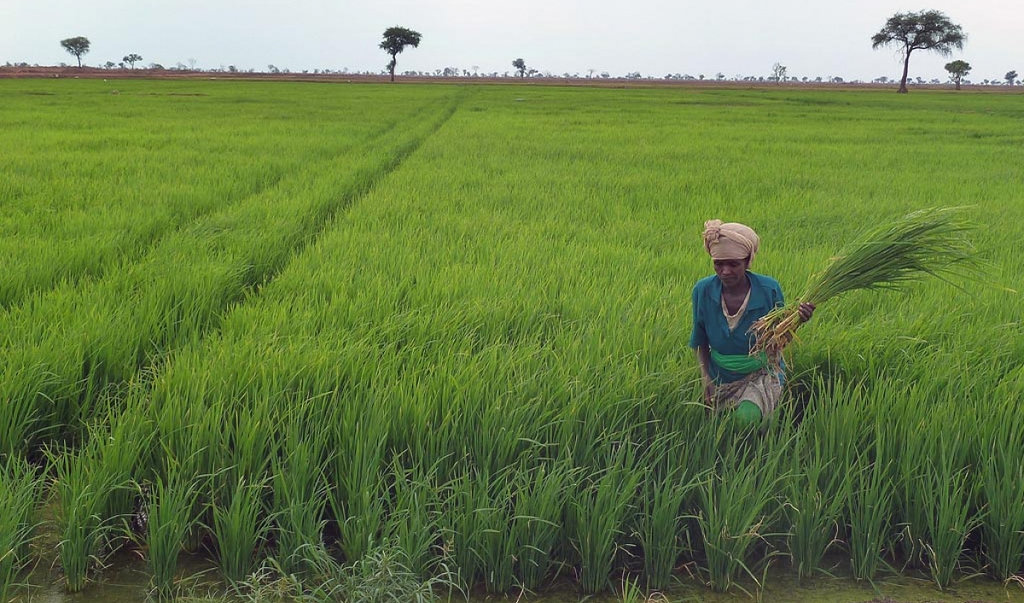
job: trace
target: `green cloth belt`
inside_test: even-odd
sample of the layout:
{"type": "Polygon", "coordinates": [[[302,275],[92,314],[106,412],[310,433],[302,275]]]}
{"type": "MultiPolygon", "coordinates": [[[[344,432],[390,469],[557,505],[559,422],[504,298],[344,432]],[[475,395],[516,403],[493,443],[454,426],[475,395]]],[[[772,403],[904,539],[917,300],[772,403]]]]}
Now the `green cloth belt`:
{"type": "Polygon", "coordinates": [[[762,352],[755,356],[745,355],[730,355],[722,354],[711,348],[711,358],[715,364],[724,369],[736,373],[748,374],[764,368],[768,365],[768,361],[766,353],[762,352]]]}

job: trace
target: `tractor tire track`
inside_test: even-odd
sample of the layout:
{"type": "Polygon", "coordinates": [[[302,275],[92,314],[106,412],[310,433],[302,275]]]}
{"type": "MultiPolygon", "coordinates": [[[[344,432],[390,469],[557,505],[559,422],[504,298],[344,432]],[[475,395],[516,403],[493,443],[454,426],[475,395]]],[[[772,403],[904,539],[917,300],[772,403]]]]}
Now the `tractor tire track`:
{"type": "Polygon", "coordinates": [[[222,212],[169,237],[122,274],[110,275],[85,291],[73,290],[66,296],[52,295],[18,308],[4,318],[14,329],[4,329],[0,349],[0,399],[5,402],[0,413],[0,454],[27,454],[45,441],[61,440],[74,445],[102,400],[123,391],[132,380],[157,374],[165,357],[184,344],[197,341],[217,330],[227,309],[258,293],[286,266],[290,259],[319,237],[333,216],[359,199],[395,169],[454,114],[460,99],[459,95],[421,106],[406,118],[393,120],[363,146],[369,150],[355,157],[341,156],[318,163],[286,191],[276,190],[222,212]]]}

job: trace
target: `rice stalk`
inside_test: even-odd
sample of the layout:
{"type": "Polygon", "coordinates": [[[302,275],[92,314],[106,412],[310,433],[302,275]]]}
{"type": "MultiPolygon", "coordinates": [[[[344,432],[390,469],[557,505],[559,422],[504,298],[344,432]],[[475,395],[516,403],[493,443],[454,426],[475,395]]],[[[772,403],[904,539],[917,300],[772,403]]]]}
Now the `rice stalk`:
{"type": "Polygon", "coordinates": [[[520,583],[526,590],[535,590],[548,575],[559,536],[564,529],[562,519],[568,494],[576,489],[578,472],[572,468],[568,458],[548,463],[543,461],[530,468],[524,460],[516,472],[515,511],[512,526],[512,532],[515,543],[516,572],[520,583]]]}
{"type": "Polygon", "coordinates": [[[215,538],[218,561],[223,576],[232,584],[236,584],[243,580],[253,569],[257,562],[257,556],[264,545],[271,523],[263,508],[263,498],[266,487],[265,481],[248,482],[240,477],[238,483],[231,488],[225,497],[227,501],[224,505],[215,504],[213,508],[213,534],[215,538]]]}
{"type": "Polygon", "coordinates": [[[794,455],[791,476],[787,481],[788,490],[785,508],[785,515],[788,527],[787,542],[792,564],[796,569],[798,581],[809,578],[820,568],[822,560],[831,546],[838,541],[843,508],[847,503],[850,492],[852,477],[849,469],[807,450],[801,450],[801,454],[794,455]]]}
{"type": "Polygon", "coordinates": [[[28,546],[32,539],[36,525],[33,521],[32,516],[39,501],[42,490],[42,479],[37,476],[34,468],[28,463],[19,458],[12,456],[0,455],[0,535],[0,601],[8,601],[19,574],[28,567],[30,560],[28,546]]]}
{"type": "Polygon", "coordinates": [[[480,484],[488,490],[488,502],[486,506],[476,509],[479,535],[477,554],[483,569],[484,584],[487,591],[491,593],[506,593],[510,591],[513,583],[516,544],[515,533],[512,528],[514,491],[513,484],[513,470],[507,469],[491,479],[489,484],[480,484]]]}
{"type": "Polygon", "coordinates": [[[326,426],[316,424],[315,418],[296,411],[296,417],[289,421],[282,437],[282,455],[272,460],[273,516],[275,520],[275,528],[277,557],[283,570],[288,574],[303,570],[311,561],[305,555],[323,545],[323,531],[326,524],[324,514],[329,489],[325,475],[327,456],[328,431],[326,426]]]}
{"type": "Polygon", "coordinates": [[[699,507],[696,518],[703,544],[708,582],[714,592],[726,592],[735,585],[740,572],[752,579],[759,588],[763,587],[751,567],[750,554],[756,544],[766,542],[775,519],[777,488],[784,475],[779,465],[784,447],[760,451],[747,449],[749,445],[738,443],[722,459],[720,465],[700,481],[697,488],[699,507]]]}
{"type": "Polygon", "coordinates": [[[920,568],[925,566],[925,551],[924,542],[928,524],[926,508],[936,503],[931,498],[934,494],[928,487],[926,473],[930,455],[934,452],[918,426],[909,425],[900,429],[901,437],[905,445],[895,461],[894,477],[897,483],[894,493],[895,507],[898,513],[897,542],[903,554],[905,565],[911,568],[920,568]]]}
{"type": "Polygon", "coordinates": [[[409,469],[402,468],[397,457],[392,464],[393,490],[392,507],[388,516],[384,531],[386,538],[403,552],[410,570],[420,577],[427,577],[437,566],[441,533],[441,504],[436,483],[437,465],[425,470],[418,464],[409,469]]]}
{"type": "Polygon", "coordinates": [[[60,563],[63,570],[66,590],[72,593],[79,592],[85,586],[89,573],[94,567],[102,565],[102,560],[105,556],[104,544],[114,525],[103,516],[110,492],[117,486],[101,465],[95,463],[95,443],[92,450],[85,450],[78,454],[68,451],[47,450],[47,455],[56,474],[55,487],[59,501],[56,524],[61,539],[58,545],[60,563]]]}
{"type": "Polygon", "coordinates": [[[634,503],[643,474],[637,467],[635,446],[628,442],[603,445],[614,448],[603,457],[604,464],[583,480],[577,491],[570,497],[568,511],[572,518],[570,523],[571,541],[580,557],[580,586],[585,593],[593,594],[607,587],[624,532],[625,523],[629,510],[634,503]]]}
{"type": "Polygon", "coordinates": [[[487,510],[492,503],[489,490],[489,476],[467,471],[446,484],[443,502],[443,524],[442,532],[445,543],[443,547],[444,555],[450,556],[454,563],[460,585],[467,590],[473,586],[486,569],[482,566],[481,554],[484,544],[485,536],[484,531],[488,526],[482,519],[481,510],[487,510]]]}
{"type": "Polygon", "coordinates": [[[982,513],[972,509],[974,489],[974,481],[967,467],[955,467],[952,455],[942,454],[938,462],[928,462],[926,470],[925,484],[932,498],[925,508],[928,524],[928,535],[924,544],[930,576],[941,591],[951,584],[954,572],[959,567],[968,537],[982,521],[982,513]]]}
{"type": "Polygon", "coordinates": [[[659,461],[649,463],[642,488],[642,493],[636,521],[639,541],[643,557],[644,578],[648,590],[661,590],[670,586],[673,571],[685,549],[689,537],[683,507],[690,493],[699,483],[699,477],[686,474],[688,445],[675,434],[670,434],[654,441],[659,461]]]}
{"type": "Polygon", "coordinates": [[[756,341],[751,350],[752,355],[764,352],[771,358],[778,358],[782,351],[793,339],[800,324],[799,305],[806,302],[817,306],[843,293],[863,289],[896,289],[929,275],[945,280],[951,276],[968,276],[978,262],[966,237],[973,228],[958,216],[962,208],[949,207],[915,211],[898,220],[873,230],[833,259],[823,272],[816,274],[797,301],[773,310],[755,322],[751,329],[756,341]]]}
{"type": "Polygon", "coordinates": [[[854,577],[872,582],[880,566],[884,564],[883,553],[888,540],[892,517],[892,502],[893,492],[891,459],[863,453],[851,469],[854,473],[851,492],[845,511],[848,523],[850,560],[854,577]]]}
{"type": "MultiPolygon", "coordinates": [[[[175,589],[174,580],[179,555],[184,545],[186,536],[196,519],[196,511],[200,490],[197,478],[173,458],[167,457],[167,475],[157,475],[150,489],[151,499],[148,506],[148,519],[146,539],[146,554],[154,590],[159,599],[173,598],[175,589]]],[[[140,485],[140,494],[144,491],[140,485]]]]}
{"type": "Polygon", "coordinates": [[[1024,464],[1020,463],[1019,451],[1024,449],[1024,433],[1007,427],[1016,423],[1003,421],[990,430],[992,436],[986,448],[981,467],[983,474],[981,486],[983,496],[987,509],[982,521],[982,534],[984,555],[988,562],[988,571],[995,577],[1004,581],[1021,575],[1024,570],[1024,503],[1024,464]]]}
{"type": "Polygon", "coordinates": [[[386,459],[389,422],[377,404],[361,405],[355,400],[340,400],[336,418],[332,419],[331,444],[334,450],[331,482],[336,485],[330,492],[328,500],[340,533],[340,545],[348,563],[355,563],[369,550],[377,547],[385,521],[387,482],[386,459]]]}

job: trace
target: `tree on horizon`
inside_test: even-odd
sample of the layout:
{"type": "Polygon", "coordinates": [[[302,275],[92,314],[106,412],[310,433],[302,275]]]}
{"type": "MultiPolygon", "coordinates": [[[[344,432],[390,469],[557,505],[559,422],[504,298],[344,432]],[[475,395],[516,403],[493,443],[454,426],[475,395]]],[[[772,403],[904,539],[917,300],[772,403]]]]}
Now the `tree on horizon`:
{"type": "Polygon", "coordinates": [[[61,46],[69,53],[77,57],[78,63],[78,68],[82,67],[81,57],[89,52],[90,46],[90,41],[85,36],[78,36],[69,38],[60,41],[61,46]]]}
{"type": "Polygon", "coordinates": [[[403,27],[396,26],[386,29],[383,35],[384,39],[379,45],[380,48],[385,50],[391,57],[391,61],[387,65],[390,75],[390,81],[394,82],[394,76],[397,59],[397,54],[400,54],[406,46],[418,47],[422,37],[420,33],[403,27]]]}
{"type": "Polygon", "coordinates": [[[872,37],[872,49],[895,43],[903,54],[904,64],[902,77],[898,93],[907,93],[906,84],[911,53],[915,50],[932,50],[944,56],[949,56],[954,48],[962,49],[965,36],[960,26],[952,23],[944,13],[934,10],[916,12],[898,13],[888,19],[884,27],[872,37]]]}
{"type": "Polygon", "coordinates": [[[945,68],[950,74],[950,79],[954,82],[956,91],[961,89],[961,80],[970,72],[971,67],[968,62],[961,60],[957,60],[946,64],[945,68]]]}
{"type": "Polygon", "coordinates": [[[142,56],[136,53],[131,53],[125,56],[121,59],[126,63],[130,65],[130,68],[134,70],[135,63],[143,60],[142,56]]]}
{"type": "Polygon", "coordinates": [[[517,70],[519,77],[525,77],[527,67],[523,58],[517,58],[512,62],[512,66],[517,70]]]}

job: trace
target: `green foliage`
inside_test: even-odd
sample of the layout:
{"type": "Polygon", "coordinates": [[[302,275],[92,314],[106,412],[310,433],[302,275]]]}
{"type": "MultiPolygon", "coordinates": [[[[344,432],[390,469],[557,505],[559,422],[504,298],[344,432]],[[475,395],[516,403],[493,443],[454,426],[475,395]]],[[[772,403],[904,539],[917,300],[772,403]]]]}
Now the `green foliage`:
{"type": "Polygon", "coordinates": [[[752,556],[754,545],[766,541],[779,507],[775,504],[777,487],[782,480],[785,469],[780,462],[787,446],[767,447],[751,447],[738,438],[732,444],[719,463],[699,484],[697,489],[699,505],[696,518],[703,544],[709,586],[716,592],[726,592],[735,585],[741,571],[759,587],[752,556]]]}
{"type": "Polygon", "coordinates": [[[322,534],[326,523],[323,518],[329,489],[326,478],[328,430],[309,410],[321,408],[308,402],[294,406],[282,434],[281,454],[273,458],[271,469],[273,494],[272,515],[275,520],[277,557],[283,571],[290,574],[305,569],[310,562],[306,554],[322,546],[322,534]]]}
{"type": "Polygon", "coordinates": [[[680,471],[658,476],[649,473],[643,485],[643,497],[637,520],[647,589],[663,590],[671,584],[674,570],[686,547],[686,524],[683,512],[686,496],[695,483],[686,479],[680,471]]]}
{"type": "Polygon", "coordinates": [[[624,539],[626,520],[631,508],[635,503],[636,492],[642,479],[642,472],[638,471],[637,454],[634,446],[627,442],[621,443],[609,441],[600,443],[594,459],[596,463],[593,473],[582,480],[579,488],[572,494],[567,512],[571,541],[579,557],[580,585],[585,593],[599,592],[607,587],[616,556],[624,539]]]}
{"type": "Polygon", "coordinates": [[[797,572],[798,579],[808,578],[821,568],[822,559],[839,537],[843,507],[850,496],[851,473],[833,457],[824,456],[822,449],[804,440],[791,460],[792,464],[785,504],[785,516],[788,529],[787,540],[791,561],[797,572]]]}
{"type": "Polygon", "coordinates": [[[33,533],[36,526],[33,515],[40,498],[42,481],[37,475],[33,467],[19,458],[0,455],[0,507],[3,511],[0,515],[0,601],[7,601],[11,599],[11,593],[20,574],[31,562],[28,546],[33,537],[33,533]]]}
{"type": "Polygon", "coordinates": [[[175,575],[179,556],[187,534],[196,520],[196,504],[199,497],[198,477],[191,475],[187,464],[183,465],[175,459],[168,459],[166,476],[157,476],[151,486],[148,504],[148,518],[146,539],[147,559],[152,576],[153,589],[159,599],[173,598],[175,591],[175,575]]]}
{"type": "Polygon", "coordinates": [[[982,534],[985,555],[989,563],[989,573],[1001,580],[1009,580],[1019,574],[1024,564],[1024,505],[1019,504],[1024,498],[1024,466],[1019,461],[1018,451],[1024,447],[1024,433],[1016,427],[1016,419],[1010,419],[1006,414],[998,413],[989,418],[984,427],[991,435],[981,450],[982,456],[980,463],[983,476],[981,481],[982,497],[987,503],[987,511],[982,519],[982,534]]]}
{"type": "Polygon", "coordinates": [[[884,454],[885,446],[884,439],[890,437],[884,427],[879,430],[873,452],[867,451],[859,455],[855,466],[851,493],[847,503],[846,515],[848,523],[849,549],[853,574],[856,578],[873,581],[880,567],[885,564],[883,554],[889,544],[892,516],[893,480],[892,460],[884,454]]]}
{"type": "Polygon", "coordinates": [[[944,13],[934,10],[916,12],[898,13],[889,18],[881,30],[872,36],[872,47],[876,49],[882,46],[893,44],[900,48],[904,58],[904,68],[899,92],[907,93],[906,84],[910,55],[915,50],[930,50],[947,57],[955,49],[962,49],[966,37],[960,26],[952,23],[944,13]]]}
{"type": "Polygon", "coordinates": [[[132,69],[136,68],[135,67],[135,63],[143,60],[142,56],[136,53],[130,53],[122,58],[123,62],[129,64],[132,69]]]}
{"type": "Polygon", "coordinates": [[[406,46],[418,47],[422,37],[421,33],[402,27],[397,26],[387,28],[383,34],[383,40],[379,43],[379,47],[384,50],[391,56],[391,60],[388,65],[391,81],[394,81],[394,73],[397,59],[397,55],[404,51],[406,46]]]}
{"type": "Polygon", "coordinates": [[[243,599],[252,601],[287,600],[309,603],[324,603],[336,601],[369,601],[385,603],[427,603],[441,600],[439,593],[447,591],[450,595],[459,588],[449,573],[443,572],[425,580],[409,569],[403,551],[388,540],[369,551],[360,561],[347,565],[338,564],[322,547],[304,555],[310,564],[306,572],[295,574],[284,572],[272,558],[238,590],[243,599]]]}
{"type": "Polygon", "coordinates": [[[820,569],[822,551],[867,578],[914,563],[944,584],[979,568],[1005,580],[1021,568],[1020,472],[1024,339],[1014,293],[972,283],[966,293],[929,278],[884,296],[853,291],[820,309],[787,362],[793,390],[763,433],[736,430],[703,414],[696,367],[686,346],[689,288],[711,270],[696,233],[709,206],[759,228],[765,244],[755,269],[778,277],[789,294],[866,225],[886,224],[920,208],[977,203],[962,212],[982,227],[974,243],[996,282],[1012,284],[1024,269],[1018,248],[1024,212],[1012,172],[992,168],[1024,163],[1023,149],[1006,138],[1020,117],[1014,95],[921,94],[897,104],[887,93],[802,90],[706,91],[550,89],[515,104],[505,88],[311,87],[292,84],[126,81],[119,97],[107,96],[98,82],[2,81],[0,90],[19,123],[0,128],[0,158],[17,168],[0,185],[6,248],[58,258],[89,257],[68,240],[105,250],[94,262],[17,273],[0,288],[11,293],[0,315],[0,457],[35,460],[46,446],[69,573],[89,577],[133,525],[160,593],[173,596],[179,552],[259,564],[234,595],[317,600],[357,596],[433,597],[454,582],[467,589],[543,590],[557,574],[589,591],[609,589],[639,598],[641,587],[704,578],[718,588],[755,590],[775,575],[765,568],[787,553],[802,576],[820,569]],[[119,143],[139,158],[117,172],[119,143]],[[139,221],[147,234],[124,238],[123,226],[139,221]],[[233,494],[250,487],[247,505],[233,494]]]}
{"type": "Polygon", "coordinates": [[[967,236],[973,228],[960,217],[964,208],[934,208],[914,212],[900,219],[879,226],[859,237],[830,262],[823,271],[815,275],[797,301],[773,310],[757,321],[752,328],[757,339],[756,347],[775,357],[792,338],[800,323],[799,304],[803,301],[819,305],[841,294],[857,290],[895,290],[930,275],[945,280],[950,276],[973,277],[980,264],[967,236]]]}
{"type": "Polygon", "coordinates": [[[518,581],[526,590],[536,590],[549,573],[559,538],[568,493],[575,491],[578,472],[568,460],[564,458],[553,462],[542,461],[536,465],[524,460],[515,477],[515,509],[512,526],[518,581]]]}
{"type": "Polygon", "coordinates": [[[248,482],[241,477],[238,482],[230,488],[225,497],[225,503],[215,505],[213,509],[213,532],[216,542],[217,554],[221,571],[225,578],[232,584],[238,583],[248,576],[255,567],[260,549],[263,547],[270,528],[270,521],[263,508],[263,499],[265,484],[261,482],[248,482]]]}
{"type": "Polygon", "coordinates": [[[88,38],[81,36],[74,37],[68,38],[60,41],[61,46],[70,54],[76,57],[78,61],[78,66],[81,67],[81,57],[89,52],[91,44],[88,38]]]}
{"type": "Polygon", "coordinates": [[[945,65],[944,67],[948,73],[949,72],[951,81],[955,83],[957,89],[959,90],[962,79],[971,71],[971,66],[968,62],[961,60],[955,60],[945,65]]]}

